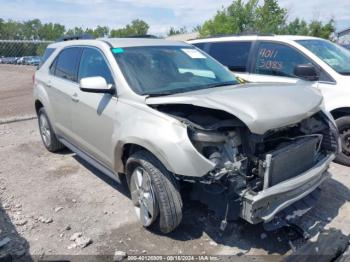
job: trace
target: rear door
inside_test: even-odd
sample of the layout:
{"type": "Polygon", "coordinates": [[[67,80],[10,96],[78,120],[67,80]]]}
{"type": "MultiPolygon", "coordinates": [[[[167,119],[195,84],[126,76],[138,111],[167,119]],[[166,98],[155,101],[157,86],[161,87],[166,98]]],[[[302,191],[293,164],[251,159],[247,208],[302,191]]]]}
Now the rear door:
{"type": "Polygon", "coordinates": [[[54,123],[57,134],[62,136],[68,140],[71,140],[73,136],[72,126],[71,111],[74,98],[75,100],[76,92],[79,87],[77,80],[78,68],[82,49],[78,47],[69,47],[62,50],[51,65],[50,68],[50,76],[47,82],[47,87],[54,116],[54,123]]]}
{"type": "Polygon", "coordinates": [[[251,49],[252,45],[252,41],[226,41],[222,42],[214,42],[208,43],[207,51],[209,55],[213,57],[226,67],[236,75],[246,80],[248,79],[248,63],[251,49]]]}
{"type": "MultiPolygon", "coordinates": [[[[113,151],[112,138],[114,127],[115,112],[117,105],[117,99],[115,95],[111,94],[95,93],[83,92],[77,87],[75,91],[77,95],[76,99],[72,106],[72,122],[74,133],[74,144],[105,166],[112,168],[113,151]]],[[[109,85],[116,87],[109,64],[102,51],[94,47],[84,47],[80,62],[78,77],[78,82],[83,78],[99,76],[103,77],[109,85]]]]}

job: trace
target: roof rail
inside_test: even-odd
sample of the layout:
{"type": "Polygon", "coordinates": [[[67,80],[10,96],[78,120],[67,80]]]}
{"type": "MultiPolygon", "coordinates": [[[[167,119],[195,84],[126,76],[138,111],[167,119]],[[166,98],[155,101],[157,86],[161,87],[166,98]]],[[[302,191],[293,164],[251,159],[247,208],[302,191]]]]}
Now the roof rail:
{"type": "Polygon", "coordinates": [[[201,37],[193,39],[189,39],[192,40],[196,40],[212,38],[229,37],[235,36],[239,37],[240,36],[275,36],[275,34],[258,33],[240,33],[238,34],[223,34],[211,35],[207,37],[201,37]]]}
{"type": "Polygon", "coordinates": [[[151,38],[155,39],[160,38],[154,35],[151,35],[147,34],[145,35],[133,35],[127,36],[117,37],[120,38],[151,38]]]}
{"type": "Polygon", "coordinates": [[[75,35],[67,36],[63,36],[56,40],[56,42],[68,41],[73,40],[82,40],[95,39],[95,37],[89,34],[84,34],[80,35],[75,35]]]}

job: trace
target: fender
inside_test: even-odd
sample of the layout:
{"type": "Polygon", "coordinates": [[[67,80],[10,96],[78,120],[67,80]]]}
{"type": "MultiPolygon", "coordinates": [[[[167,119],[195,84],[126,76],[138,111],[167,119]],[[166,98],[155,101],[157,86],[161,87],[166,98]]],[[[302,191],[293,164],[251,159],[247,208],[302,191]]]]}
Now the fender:
{"type": "Polygon", "coordinates": [[[155,156],[165,167],[168,171],[173,172],[174,172],[174,170],[166,159],[158,150],[155,150],[156,146],[157,145],[152,145],[154,144],[149,141],[140,139],[136,137],[131,137],[126,140],[122,141],[118,141],[118,142],[115,148],[114,155],[115,162],[114,163],[114,171],[120,173],[124,173],[124,164],[122,158],[125,145],[129,144],[133,144],[144,148],[155,156]]]}

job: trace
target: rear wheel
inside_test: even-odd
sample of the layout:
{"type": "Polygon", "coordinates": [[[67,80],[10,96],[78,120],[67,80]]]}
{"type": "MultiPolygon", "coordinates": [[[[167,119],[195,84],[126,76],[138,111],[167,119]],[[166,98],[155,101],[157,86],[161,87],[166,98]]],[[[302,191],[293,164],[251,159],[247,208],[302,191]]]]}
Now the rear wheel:
{"type": "Polygon", "coordinates": [[[182,218],[182,200],[179,191],[177,182],[169,171],[151,154],[146,151],[138,151],[127,160],[126,166],[128,183],[131,195],[132,201],[135,207],[135,210],[141,224],[145,227],[156,226],[162,233],[168,233],[174,230],[179,224],[182,218]]]}
{"type": "Polygon", "coordinates": [[[342,145],[342,151],[337,157],[334,162],[336,162],[343,165],[350,166],[350,116],[346,116],[336,119],[336,121],[341,139],[342,145]]]}
{"type": "Polygon", "coordinates": [[[51,152],[55,152],[60,150],[64,148],[64,146],[57,138],[51,125],[47,115],[44,108],[40,108],[38,112],[38,118],[40,133],[43,143],[47,150],[51,152]]]}

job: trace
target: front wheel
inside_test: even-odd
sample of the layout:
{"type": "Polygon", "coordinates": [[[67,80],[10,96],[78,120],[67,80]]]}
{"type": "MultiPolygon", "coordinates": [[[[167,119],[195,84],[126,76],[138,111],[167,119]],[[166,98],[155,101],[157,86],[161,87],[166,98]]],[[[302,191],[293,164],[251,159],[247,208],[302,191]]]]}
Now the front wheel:
{"type": "Polygon", "coordinates": [[[343,165],[350,166],[350,116],[345,116],[335,120],[338,127],[342,145],[342,152],[336,157],[335,162],[336,162],[343,165]]]}
{"type": "Polygon", "coordinates": [[[182,200],[179,191],[177,182],[169,171],[151,154],[146,151],[138,151],[127,160],[126,169],[127,178],[133,204],[134,204],[136,213],[141,224],[145,227],[149,227],[153,225],[158,228],[162,233],[168,233],[174,230],[180,223],[182,219],[182,200]]]}

